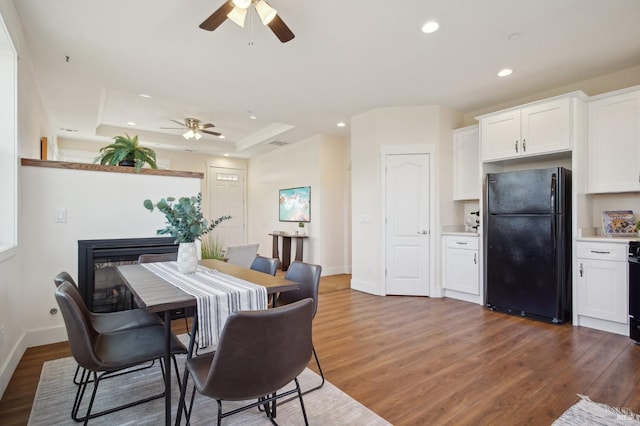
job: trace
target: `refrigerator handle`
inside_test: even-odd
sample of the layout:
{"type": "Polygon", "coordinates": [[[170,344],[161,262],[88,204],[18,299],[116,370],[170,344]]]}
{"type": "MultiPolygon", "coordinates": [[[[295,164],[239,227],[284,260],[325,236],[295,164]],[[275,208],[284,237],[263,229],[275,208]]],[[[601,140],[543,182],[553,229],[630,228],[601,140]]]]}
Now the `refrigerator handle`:
{"type": "Polygon", "coordinates": [[[557,177],[555,173],[551,175],[551,179],[550,198],[551,208],[550,213],[555,215],[556,211],[556,197],[557,177]]]}

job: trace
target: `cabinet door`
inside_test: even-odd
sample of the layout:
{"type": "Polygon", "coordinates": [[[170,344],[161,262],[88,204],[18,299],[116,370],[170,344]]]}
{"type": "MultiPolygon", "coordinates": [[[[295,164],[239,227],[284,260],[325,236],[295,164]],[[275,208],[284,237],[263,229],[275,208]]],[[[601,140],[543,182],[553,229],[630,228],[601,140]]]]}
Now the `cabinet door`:
{"type": "Polygon", "coordinates": [[[603,192],[613,192],[636,191],[640,190],[640,91],[637,91],[596,100],[588,103],[588,191],[592,193],[603,192]]]}
{"type": "Polygon", "coordinates": [[[577,307],[579,315],[622,323],[627,323],[628,319],[627,292],[627,263],[623,262],[586,259],[578,259],[578,275],[577,290],[578,300],[577,307]]]}
{"type": "Polygon", "coordinates": [[[453,200],[464,200],[479,199],[480,187],[479,165],[480,161],[479,154],[479,132],[478,125],[454,131],[454,174],[453,178],[454,182],[454,187],[453,200]]]}
{"type": "Polygon", "coordinates": [[[443,287],[445,288],[475,295],[479,295],[478,260],[478,254],[477,250],[473,250],[450,248],[446,248],[445,253],[443,287]]]}
{"type": "Polygon", "coordinates": [[[516,157],[520,155],[520,110],[515,110],[497,114],[481,119],[480,125],[481,129],[482,161],[490,161],[516,157]]]}
{"type": "Polygon", "coordinates": [[[522,109],[521,116],[521,155],[527,155],[565,151],[571,150],[571,110],[570,99],[561,99],[527,107],[522,109]]]}

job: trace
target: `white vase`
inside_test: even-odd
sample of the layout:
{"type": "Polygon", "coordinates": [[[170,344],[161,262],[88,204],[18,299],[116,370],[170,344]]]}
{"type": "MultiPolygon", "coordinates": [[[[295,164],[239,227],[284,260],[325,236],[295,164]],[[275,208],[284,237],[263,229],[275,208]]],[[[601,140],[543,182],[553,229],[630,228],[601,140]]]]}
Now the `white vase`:
{"type": "Polygon", "coordinates": [[[198,262],[197,249],[196,244],[192,242],[193,243],[181,243],[179,244],[177,260],[177,265],[179,272],[184,273],[192,273],[197,270],[198,262]]]}

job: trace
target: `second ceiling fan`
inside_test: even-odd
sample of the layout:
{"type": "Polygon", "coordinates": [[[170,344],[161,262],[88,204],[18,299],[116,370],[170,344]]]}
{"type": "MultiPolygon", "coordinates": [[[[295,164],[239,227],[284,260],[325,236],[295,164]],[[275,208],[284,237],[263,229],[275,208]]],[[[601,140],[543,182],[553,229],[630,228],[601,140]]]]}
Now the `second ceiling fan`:
{"type": "Polygon", "coordinates": [[[269,5],[265,0],[228,0],[202,23],[199,27],[205,30],[212,31],[219,27],[227,18],[243,28],[248,9],[253,5],[263,24],[269,27],[283,44],[293,39],[295,35],[278,15],[276,10],[269,5]]]}

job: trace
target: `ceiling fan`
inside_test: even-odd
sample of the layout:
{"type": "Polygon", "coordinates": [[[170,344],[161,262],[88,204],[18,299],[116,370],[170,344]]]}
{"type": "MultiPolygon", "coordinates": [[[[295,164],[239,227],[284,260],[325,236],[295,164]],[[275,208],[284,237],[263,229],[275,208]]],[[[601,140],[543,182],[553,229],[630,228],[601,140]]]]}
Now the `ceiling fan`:
{"type": "Polygon", "coordinates": [[[202,133],[210,134],[216,136],[221,136],[221,133],[213,131],[205,130],[216,126],[212,123],[208,123],[202,124],[199,119],[193,118],[185,118],[183,122],[171,119],[169,120],[183,127],[178,128],[173,128],[163,127],[160,129],[188,129],[182,136],[188,140],[192,138],[198,140],[202,137],[202,133]]]}
{"type": "Polygon", "coordinates": [[[253,6],[258,14],[263,24],[269,27],[283,44],[293,39],[295,35],[278,15],[276,10],[269,5],[265,0],[228,0],[204,21],[198,26],[205,30],[212,31],[222,24],[227,18],[243,28],[248,8],[253,6]]]}

